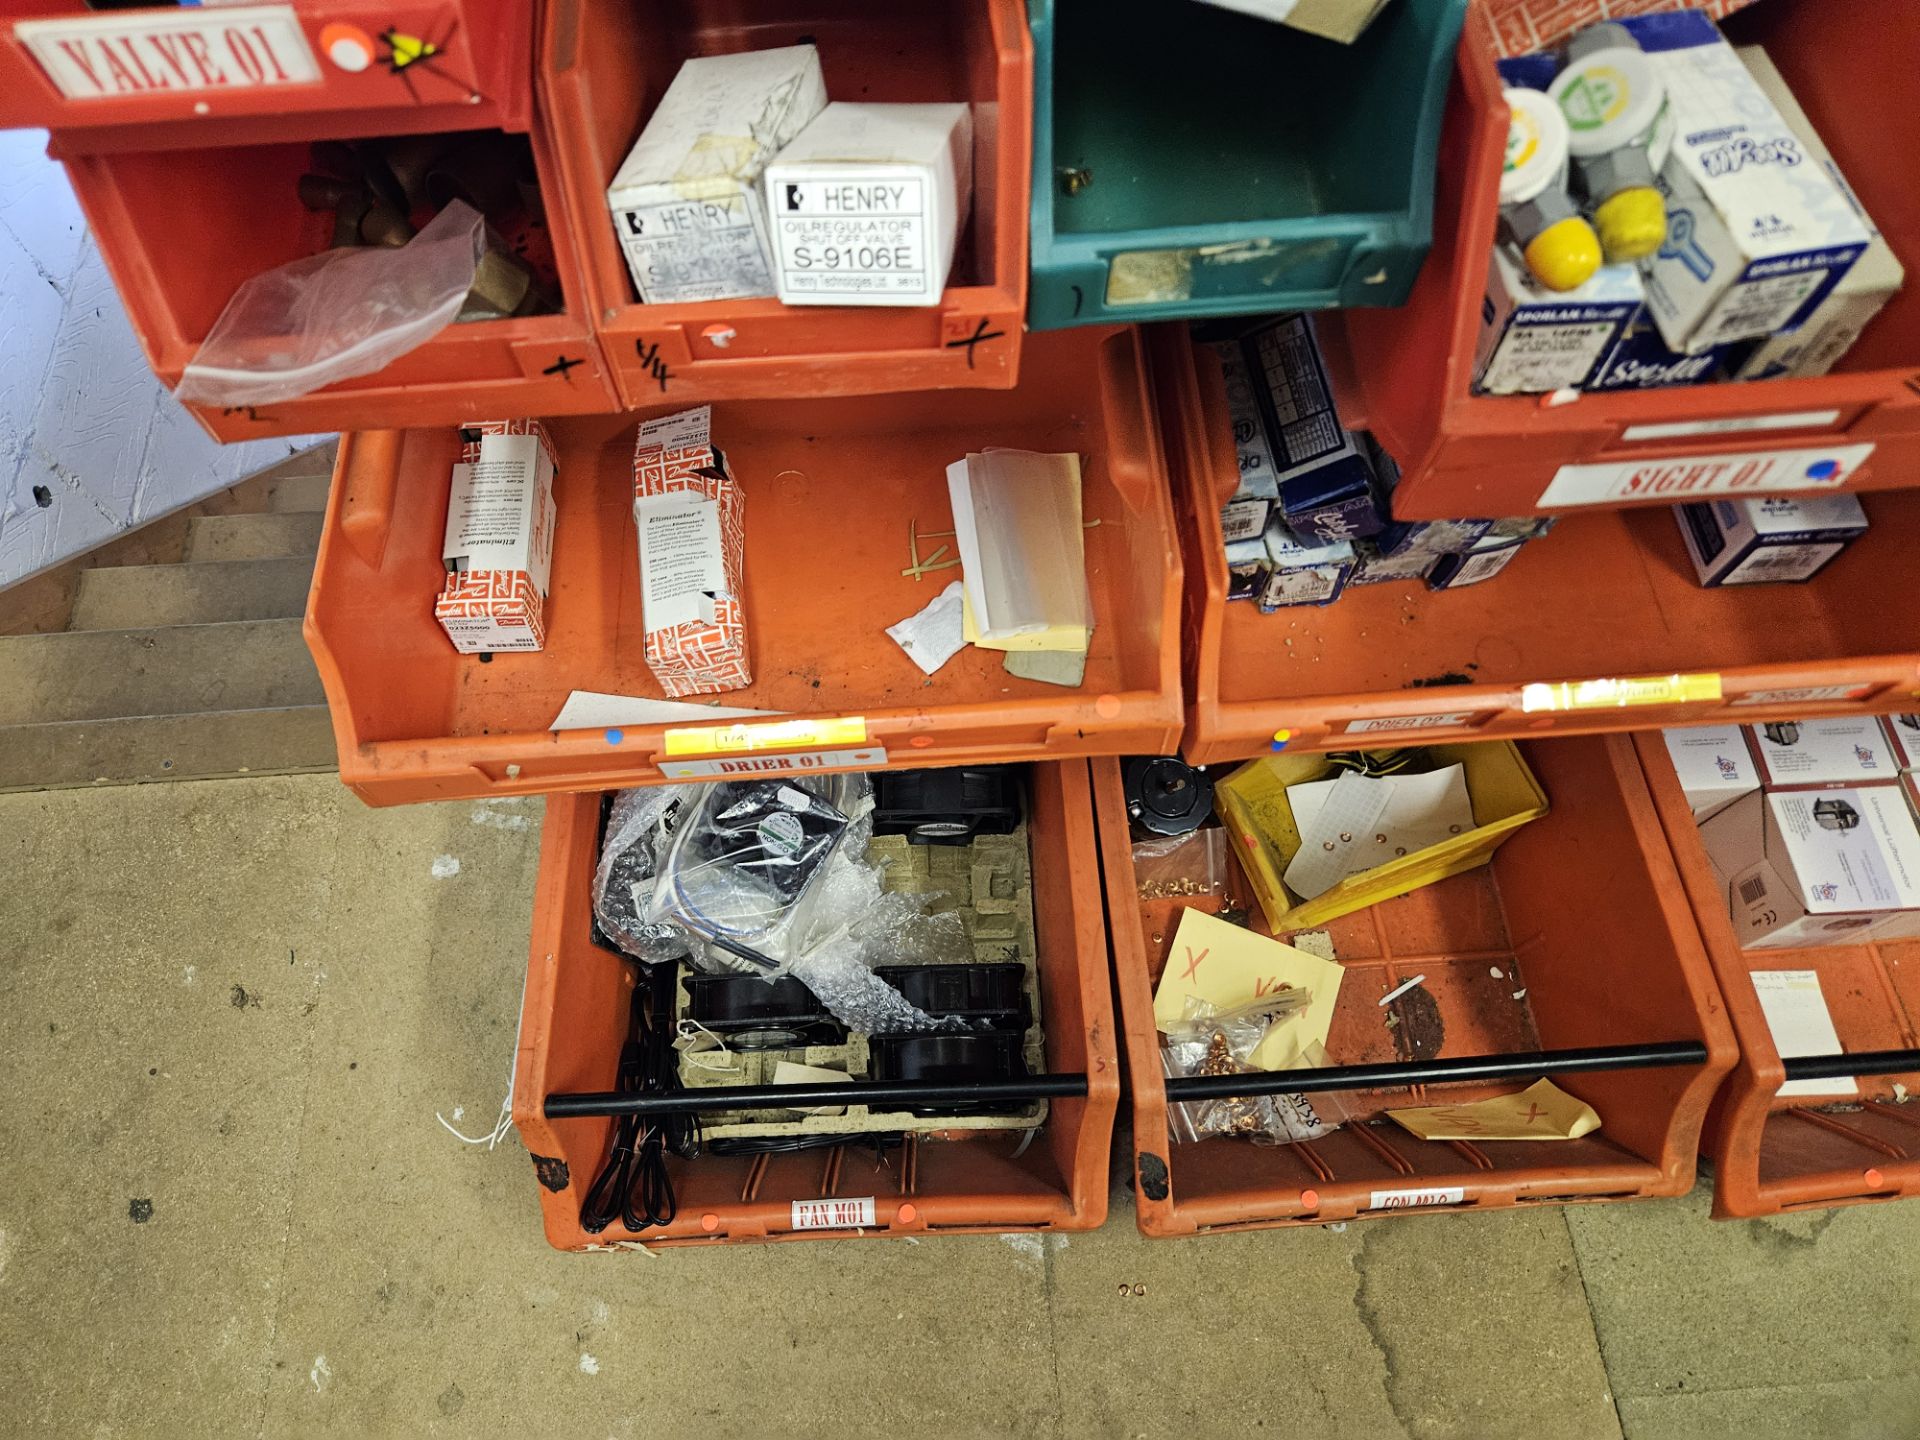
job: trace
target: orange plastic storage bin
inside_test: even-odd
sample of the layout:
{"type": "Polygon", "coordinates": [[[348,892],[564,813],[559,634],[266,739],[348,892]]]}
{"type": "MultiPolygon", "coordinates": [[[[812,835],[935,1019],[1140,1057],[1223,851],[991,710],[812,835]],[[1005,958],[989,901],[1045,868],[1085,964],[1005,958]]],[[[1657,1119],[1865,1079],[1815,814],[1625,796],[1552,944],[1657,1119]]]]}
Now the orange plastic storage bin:
{"type": "Polygon", "coordinates": [[[1042,1132],[969,1132],[976,1138],[945,1140],[911,1137],[881,1165],[860,1149],[669,1161],[679,1209],[671,1225],[634,1234],[618,1224],[592,1237],[580,1225],[584,1196],[607,1155],[614,1122],[607,1118],[546,1119],[546,1096],[613,1089],[636,967],[593,941],[590,888],[598,851],[600,794],[554,796],[547,803],[516,1067],[513,1116],[534,1163],[547,1238],[557,1248],[575,1250],[637,1240],[650,1246],[885,1235],[1097,1228],[1106,1218],[1111,1139],[1120,1081],[1087,762],[1076,760],[1030,767],[1028,804],[1035,928],[1047,1071],[1086,1076],[1085,1098],[1053,1099],[1042,1132]],[[859,1231],[793,1228],[795,1201],[872,1197],[876,1225],[859,1231]]]}
{"type": "MultiPolygon", "coordinates": [[[[192,150],[147,150],[66,156],[74,189],[151,366],[162,381],[174,386],[239,284],[259,272],[328,248],[333,217],[309,212],[296,199],[296,182],[310,167],[310,141],[304,140],[192,150]]],[[[379,371],[292,399],[258,406],[188,407],[211,434],[227,442],[271,436],[554,414],[607,413],[619,407],[591,325],[573,244],[545,135],[537,124],[529,134],[565,307],[559,314],[455,324],[379,371]]]]}
{"type": "Polygon", "coordinates": [[[961,387],[1007,388],[1018,378],[1026,301],[1032,96],[1032,46],[1022,0],[678,0],[644,7],[627,0],[552,0],[545,11],[541,75],[594,313],[625,405],[636,407],[734,397],[838,395],[961,387]],[[816,43],[830,99],[871,102],[972,101],[976,138],[971,243],[962,243],[941,304],[913,308],[786,306],[771,298],[671,304],[640,304],[606,204],[606,189],[683,61],[693,57],[800,44],[816,43]]]}
{"type": "Polygon", "coordinates": [[[268,7],[88,7],[75,0],[5,0],[0,5],[0,128],[39,127],[53,130],[64,153],[252,143],[297,138],[323,123],[328,134],[344,137],[492,127],[525,130],[531,121],[534,0],[305,0],[268,7]]]}
{"type": "MultiPolygon", "coordinates": [[[[1176,611],[1180,580],[1167,489],[1134,330],[1069,332],[1034,343],[1042,362],[1014,392],[944,391],[885,397],[724,402],[713,408],[713,435],[745,489],[744,604],[755,684],[714,698],[722,704],[778,711],[787,744],[751,753],[836,768],[926,766],[1169,749],[1180,731],[1176,611]],[[1071,689],[1010,677],[998,652],[965,648],[929,680],[884,631],[929,603],[959,571],[908,578],[909,533],[951,530],[945,466],[984,445],[1082,454],[1086,547],[1095,622],[1084,685],[1071,689]]],[[[619,730],[548,731],[571,690],[660,697],[644,658],[631,484],[633,417],[553,421],[558,458],[556,537],[544,652],[481,657],[456,655],[432,614],[457,433],[450,429],[354,434],[343,439],[305,627],[332,708],[343,779],[372,804],[658,782],[669,757],[698,762],[736,752],[722,726],[628,725],[619,730]]],[[[920,540],[922,560],[952,540],[920,540]]]]}
{"type": "Polygon", "coordinates": [[[1730,925],[1724,886],[1716,879],[1659,731],[1634,736],[1651,792],[1696,915],[1740,1049],[1739,1058],[1708,1115],[1701,1149],[1712,1165],[1716,1217],[1759,1217],[1799,1209],[1900,1199],[1920,1194],[1920,1117],[1906,1101],[1920,1086],[1920,942],[1899,942],[1784,950],[1743,951],[1730,925]],[[1813,971],[1845,1053],[1816,1072],[1812,1060],[1782,1060],[1751,980],[1752,972],[1775,970],[1813,971]],[[1782,1082],[1817,1075],[1829,1079],[1840,1073],[1853,1079],[1859,1093],[1780,1096],[1782,1082]]]}
{"type": "MultiPolygon", "coordinates": [[[[1551,799],[1552,813],[1514,832],[1486,865],[1329,923],[1325,928],[1346,971],[1327,1048],[1335,1065],[1357,1068],[1366,1087],[1340,1091],[1352,1119],[1315,1141],[1270,1147],[1225,1138],[1170,1144],[1168,1099],[1151,999],[1178,923],[1173,901],[1152,901],[1151,930],[1143,922],[1118,764],[1094,761],[1094,786],[1130,1084],[1139,1227],[1150,1236],[1350,1220],[1411,1209],[1488,1209],[1543,1202],[1587,1202],[1679,1195],[1691,1188],[1706,1108],[1737,1053],[1694,922],[1628,740],[1614,735],[1528,744],[1524,755],[1551,799]],[[1603,1128],[1578,1140],[1559,1142],[1425,1142],[1385,1118],[1385,1110],[1511,1094],[1577,1053],[1579,1068],[1552,1077],[1600,1113],[1603,1128]],[[1498,1070],[1509,1078],[1434,1088],[1408,1079],[1468,1064],[1498,1070]],[[1416,976],[1422,983],[1383,1009],[1378,1002],[1416,976]],[[1633,1052],[1646,1068],[1616,1068],[1633,1052]]],[[[1287,1071],[1287,1089],[1316,1072],[1287,1071]]]]}
{"type": "MultiPolygon", "coordinates": [[[[1433,250],[1407,304],[1397,310],[1347,312],[1341,319],[1354,356],[1354,378],[1377,436],[1406,470],[1394,502],[1401,519],[1534,514],[1561,466],[1620,464],[1621,475],[1590,482],[1590,493],[1610,505],[1672,503],[1670,488],[1633,500],[1625,491],[1626,476],[1667,461],[1784,450],[1809,463],[1834,456],[1835,447],[1869,445],[1874,449],[1845,483],[1851,489],[1903,487],[1920,478],[1920,288],[1909,282],[1829,376],[1586,394],[1562,404],[1542,396],[1475,396],[1471,390],[1476,336],[1496,224],[1497,192],[1507,121],[1485,16],[1476,8],[1463,37],[1463,86],[1451,96],[1436,201],[1433,250]]],[[[1835,25],[1832,0],[1769,0],[1722,22],[1733,43],[1763,43],[1909,274],[1920,273],[1920,203],[1904,146],[1888,142],[1884,116],[1902,111],[1920,60],[1920,28],[1900,5],[1849,7],[1846,25],[1835,25]]],[[[1840,462],[1852,466],[1857,453],[1841,450],[1840,462]]]]}
{"type": "Polygon", "coordinates": [[[1334,604],[1261,613],[1251,601],[1228,601],[1220,510],[1238,478],[1223,378],[1211,349],[1191,343],[1182,327],[1158,327],[1151,337],[1151,357],[1188,580],[1184,608],[1187,723],[1181,750],[1194,763],[1241,758],[1280,748],[1317,750],[1619,729],[1736,719],[1744,722],[1892,708],[1920,688],[1920,621],[1890,599],[1920,538],[1920,493],[1886,492],[1865,497],[1871,531],[1808,583],[1701,588],[1674,520],[1665,508],[1575,514],[1526,548],[1494,579],[1468,588],[1431,592],[1419,581],[1348,587],[1334,604]]]}

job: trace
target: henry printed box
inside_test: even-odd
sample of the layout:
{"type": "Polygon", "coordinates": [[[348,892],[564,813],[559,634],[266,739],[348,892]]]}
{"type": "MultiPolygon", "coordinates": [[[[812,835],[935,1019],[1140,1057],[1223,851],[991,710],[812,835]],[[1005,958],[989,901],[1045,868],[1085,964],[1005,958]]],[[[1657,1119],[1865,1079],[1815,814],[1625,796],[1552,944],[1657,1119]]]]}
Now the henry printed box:
{"type": "Polygon", "coordinates": [[[751,684],[742,598],[744,499],[739,483],[726,472],[724,457],[711,444],[708,406],[644,422],[639,428],[634,461],[634,516],[638,543],[646,662],[667,695],[674,698],[743,688],[751,684]]]}
{"type": "Polygon", "coordinates": [[[443,558],[450,572],[435,605],[435,615],[460,653],[538,651],[543,647],[555,521],[552,487],[555,467],[551,441],[537,420],[473,422],[461,427],[461,459],[452,470],[449,506],[443,542],[443,558]]]}
{"type": "Polygon", "coordinates": [[[828,104],[819,58],[812,44],[691,58],[681,66],[607,189],[607,205],[640,299],[648,305],[773,295],[775,290],[767,222],[760,184],[763,168],[828,104]]]}

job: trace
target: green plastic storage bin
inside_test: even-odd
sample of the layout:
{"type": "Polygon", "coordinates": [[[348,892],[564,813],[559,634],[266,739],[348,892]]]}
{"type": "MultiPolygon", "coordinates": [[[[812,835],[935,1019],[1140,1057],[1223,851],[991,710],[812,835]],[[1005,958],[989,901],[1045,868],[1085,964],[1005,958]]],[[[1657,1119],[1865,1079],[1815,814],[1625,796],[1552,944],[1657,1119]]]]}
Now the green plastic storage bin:
{"type": "Polygon", "coordinates": [[[1390,306],[1404,302],[1430,244],[1435,162],[1445,97],[1468,0],[1395,0],[1350,47],[1196,0],[1030,0],[1035,85],[1029,322],[1033,328],[1363,305],[1390,306]]]}

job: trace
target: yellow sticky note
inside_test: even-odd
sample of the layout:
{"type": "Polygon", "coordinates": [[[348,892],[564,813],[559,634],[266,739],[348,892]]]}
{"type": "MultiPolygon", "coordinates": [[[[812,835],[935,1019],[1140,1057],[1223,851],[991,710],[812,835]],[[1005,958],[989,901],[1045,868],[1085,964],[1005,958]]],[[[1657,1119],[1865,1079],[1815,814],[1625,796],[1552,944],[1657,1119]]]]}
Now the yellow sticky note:
{"type": "Polygon", "coordinates": [[[1180,1023],[1186,1017],[1188,998],[1195,997],[1221,1009],[1235,1008],[1290,986],[1306,989],[1312,1000],[1305,1008],[1272,1024],[1249,1059],[1257,1069],[1278,1070],[1310,1064],[1309,1053],[1326,1046],[1343,973],[1342,966],[1222,920],[1197,908],[1184,909],[1154,1001],[1155,1022],[1163,1029],[1180,1023]]]}
{"type": "Polygon", "coordinates": [[[1534,1141],[1575,1139],[1598,1130],[1602,1120],[1590,1106],[1543,1078],[1523,1091],[1470,1104],[1431,1106],[1387,1111],[1389,1116],[1417,1137],[1432,1141],[1534,1141]]]}
{"type": "Polygon", "coordinates": [[[1062,651],[1085,653],[1090,643],[1090,627],[1083,625],[1058,624],[1025,634],[1003,639],[981,639],[970,604],[963,593],[963,637],[967,643],[983,648],[1004,651],[1062,651]]]}

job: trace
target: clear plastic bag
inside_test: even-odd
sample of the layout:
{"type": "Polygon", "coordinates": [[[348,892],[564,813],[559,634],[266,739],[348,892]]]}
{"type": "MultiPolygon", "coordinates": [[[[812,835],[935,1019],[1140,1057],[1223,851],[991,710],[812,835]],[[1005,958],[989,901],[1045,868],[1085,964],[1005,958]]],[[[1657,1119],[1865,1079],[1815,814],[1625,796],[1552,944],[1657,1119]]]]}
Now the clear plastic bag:
{"type": "Polygon", "coordinates": [[[691,937],[694,962],[714,971],[742,969],[784,974],[795,935],[804,935],[809,900],[851,825],[842,806],[871,800],[865,777],[766,778],[707,785],[675,824],[643,917],[647,923],[673,925],[691,937]],[[772,967],[744,958],[741,948],[759,953],[772,967]]]}
{"type": "Polygon", "coordinates": [[[1134,843],[1132,852],[1139,898],[1145,900],[1213,896],[1227,908],[1239,908],[1234,900],[1241,871],[1231,854],[1231,842],[1227,830],[1218,826],[1207,826],[1178,837],[1155,837],[1134,843]]]}
{"type": "MultiPolygon", "coordinates": [[[[1310,1001],[1305,991],[1286,991],[1227,1011],[1215,1011],[1209,1003],[1190,997],[1185,1017],[1164,1033],[1161,1055],[1164,1074],[1170,1077],[1264,1073],[1247,1062],[1272,1022],[1302,1008],[1310,1001]]],[[[1176,1144],[1218,1137],[1240,1137],[1267,1144],[1287,1144],[1319,1138],[1337,1128],[1347,1118],[1345,1109],[1330,1097],[1311,1098],[1304,1094],[1292,1093],[1178,1102],[1169,1105],[1169,1132],[1176,1144]]]]}
{"type": "Polygon", "coordinates": [[[209,405],[263,404],[297,397],[349,378],[372,373],[419,346],[456,319],[472,290],[486,245],[484,220],[470,205],[455,199],[403,247],[344,247],[294,261],[248,279],[235,292],[185,371],[175,393],[180,400],[209,405]]]}
{"type": "Polygon", "coordinates": [[[685,933],[671,924],[647,921],[644,913],[657,879],[662,852],[679,814],[706,791],[706,785],[645,787],[617,792],[612,803],[593,882],[593,910],[603,932],[627,953],[648,962],[674,961],[688,952],[685,933]]]}
{"type": "Polygon", "coordinates": [[[928,1015],[871,972],[906,955],[929,961],[968,959],[972,949],[957,913],[925,914],[926,897],[884,892],[884,867],[867,859],[872,807],[871,783],[864,774],[775,781],[649,787],[622,792],[614,800],[594,881],[594,910],[604,932],[630,954],[652,963],[688,958],[707,971],[743,970],[770,978],[787,973],[802,981],[844,1025],[863,1034],[965,1029],[961,1020],[928,1015]],[[771,971],[710,942],[720,932],[775,962],[771,971]],[[799,819],[799,844],[791,827],[775,820],[771,843],[762,840],[758,827],[782,813],[799,819]],[[781,803],[778,788],[800,792],[781,803]]]}

